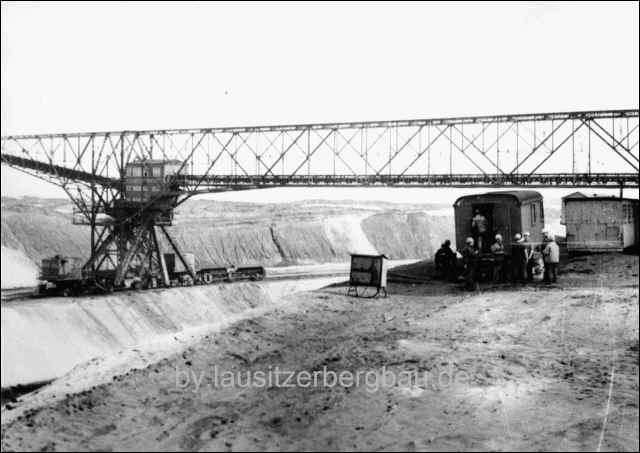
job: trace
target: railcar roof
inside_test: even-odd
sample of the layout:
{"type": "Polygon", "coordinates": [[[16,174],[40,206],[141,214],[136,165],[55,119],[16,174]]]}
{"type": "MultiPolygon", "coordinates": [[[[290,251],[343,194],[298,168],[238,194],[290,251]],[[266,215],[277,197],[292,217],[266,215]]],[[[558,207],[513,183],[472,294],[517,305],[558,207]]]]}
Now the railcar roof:
{"type": "Polygon", "coordinates": [[[454,204],[457,205],[461,201],[466,199],[475,198],[483,198],[485,197],[490,198],[495,196],[499,196],[503,197],[506,196],[516,198],[520,204],[521,203],[533,200],[542,200],[542,196],[539,192],[531,190],[514,190],[512,191],[500,191],[488,192],[483,194],[479,194],[463,196],[458,198],[454,204]]]}
{"type": "Polygon", "coordinates": [[[640,203],[640,200],[632,198],[622,198],[615,196],[609,196],[603,195],[605,196],[594,196],[582,198],[564,198],[563,200],[565,203],[570,202],[577,202],[598,201],[627,201],[635,203],[640,203]]]}

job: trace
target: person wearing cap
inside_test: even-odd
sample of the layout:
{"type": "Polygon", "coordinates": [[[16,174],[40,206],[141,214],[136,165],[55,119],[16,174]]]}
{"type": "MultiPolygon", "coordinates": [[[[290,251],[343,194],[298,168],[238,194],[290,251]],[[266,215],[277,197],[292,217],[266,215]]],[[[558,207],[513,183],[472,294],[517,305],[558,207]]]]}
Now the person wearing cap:
{"type": "Polygon", "coordinates": [[[461,253],[463,258],[465,282],[465,288],[468,290],[479,290],[479,283],[476,281],[477,265],[479,254],[478,250],[474,246],[474,240],[472,237],[468,237],[465,242],[465,246],[461,253]]]}
{"type": "Polygon", "coordinates": [[[518,233],[514,236],[514,240],[511,246],[512,254],[512,282],[523,282],[526,278],[526,270],[527,258],[524,245],[522,241],[522,236],[518,233]]]}
{"type": "Polygon", "coordinates": [[[500,234],[496,234],[495,238],[495,242],[491,245],[491,250],[493,261],[493,279],[496,283],[504,281],[504,273],[505,259],[506,255],[502,237],[500,234]]]}
{"type": "Polygon", "coordinates": [[[557,269],[559,262],[559,258],[560,252],[558,244],[555,241],[554,237],[547,232],[545,232],[545,241],[546,243],[542,252],[544,259],[544,283],[557,283],[557,269]]]}
{"type": "Polygon", "coordinates": [[[486,237],[489,232],[488,229],[488,222],[485,216],[476,208],[474,217],[472,219],[472,231],[475,237],[475,242],[479,251],[482,252],[486,242],[486,237]]]}

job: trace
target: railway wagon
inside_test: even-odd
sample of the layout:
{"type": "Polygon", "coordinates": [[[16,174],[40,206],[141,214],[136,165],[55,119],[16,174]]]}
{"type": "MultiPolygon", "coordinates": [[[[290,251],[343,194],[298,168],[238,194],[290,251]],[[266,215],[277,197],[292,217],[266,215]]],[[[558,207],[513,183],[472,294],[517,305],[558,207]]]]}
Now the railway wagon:
{"type": "Polygon", "coordinates": [[[456,240],[456,246],[459,251],[465,246],[466,237],[476,237],[478,233],[473,226],[473,218],[478,213],[486,219],[486,231],[481,250],[483,254],[489,253],[496,234],[502,235],[506,253],[511,255],[511,244],[516,233],[530,232],[530,242],[541,242],[543,238],[542,232],[544,228],[544,216],[543,197],[538,191],[523,190],[519,191],[498,191],[481,194],[464,196],[457,199],[454,204],[456,240]]]}
{"type": "Polygon", "coordinates": [[[226,267],[205,267],[197,269],[195,265],[195,255],[186,252],[183,256],[187,264],[195,276],[195,281],[193,281],[188,271],[177,257],[172,253],[165,253],[164,257],[169,278],[172,286],[181,286],[195,284],[209,284],[223,282],[229,282],[245,280],[257,281],[265,278],[265,269],[261,266],[254,266],[238,267],[234,266],[226,267]]]}
{"type": "Polygon", "coordinates": [[[225,282],[227,283],[246,280],[253,281],[264,280],[266,273],[263,266],[241,267],[237,267],[211,267],[199,269],[195,271],[195,282],[186,270],[181,270],[169,272],[170,286],[179,286],[204,285],[225,282]]]}
{"type": "Polygon", "coordinates": [[[596,196],[590,197],[578,192],[563,198],[561,222],[566,228],[567,251],[571,253],[590,252],[618,252],[638,245],[640,241],[639,200],[606,196],[596,196]]]}
{"type": "Polygon", "coordinates": [[[37,294],[50,294],[69,295],[77,293],[80,289],[83,283],[83,279],[81,273],[82,259],[77,257],[68,257],[60,255],[56,255],[50,258],[46,258],[42,259],[38,279],[41,283],[37,286],[37,294]]]}

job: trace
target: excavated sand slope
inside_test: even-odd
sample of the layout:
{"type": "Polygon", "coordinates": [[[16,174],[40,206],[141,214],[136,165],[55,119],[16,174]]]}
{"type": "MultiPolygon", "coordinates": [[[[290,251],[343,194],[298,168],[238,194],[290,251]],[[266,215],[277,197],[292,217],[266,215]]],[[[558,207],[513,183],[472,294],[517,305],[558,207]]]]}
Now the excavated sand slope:
{"type": "Polygon", "coordinates": [[[1,387],[47,380],[59,377],[79,364],[92,359],[113,356],[128,348],[149,349],[161,349],[176,342],[176,334],[186,335],[196,329],[210,331],[226,326],[231,322],[250,317],[281,304],[286,296],[298,291],[318,288],[340,279],[335,277],[288,281],[227,284],[124,293],[108,296],[77,298],[52,298],[33,301],[19,301],[1,305],[1,352],[2,356],[1,387]]]}

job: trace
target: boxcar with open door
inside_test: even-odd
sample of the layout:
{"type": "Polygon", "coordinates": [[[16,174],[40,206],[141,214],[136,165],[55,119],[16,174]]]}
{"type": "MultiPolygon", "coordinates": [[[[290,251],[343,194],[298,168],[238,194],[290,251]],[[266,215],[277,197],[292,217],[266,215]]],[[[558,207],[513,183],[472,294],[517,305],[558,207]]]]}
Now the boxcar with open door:
{"type": "Polygon", "coordinates": [[[464,196],[457,199],[454,205],[456,240],[456,246],[459,251],[464,247],[466,238],[476,236],[472,226],[473,217],[477,211],[486,219],[487,231],[481,253],[489,253],[496,234],[502,235],[507,255],[511,253],[511,244],[516,233],[530,232],[530,241],[534,243],[543,241],[542,232],[544,228],[544,218],[543,197],[539,192],[528,190],[520,191],[499,191],[482,194],[464,196]]]}

